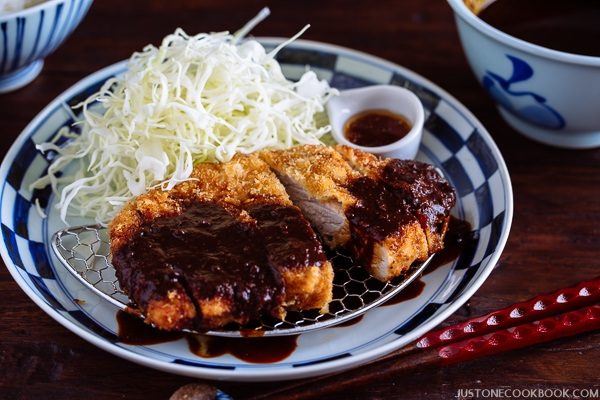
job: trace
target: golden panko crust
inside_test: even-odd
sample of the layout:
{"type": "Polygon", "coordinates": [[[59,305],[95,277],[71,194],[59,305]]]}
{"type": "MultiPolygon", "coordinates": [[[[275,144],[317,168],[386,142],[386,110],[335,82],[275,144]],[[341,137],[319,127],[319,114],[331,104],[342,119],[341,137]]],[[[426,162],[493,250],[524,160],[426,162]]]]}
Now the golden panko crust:
{"type": "MultiPolygon", "coordinates": [[[[189,204],[198,201],[209,201],[239,208],[239,219],[243,222],[256,223],[246,210],[253,205],[268,204],[295,207],[290,200],[283,186],[265,162],[257,154],[237,155],[228,163],[202,163],[195,167],[190,180],[180,183],[167,192],[159,188],[153,189],[129,202],[112,221],[109,227],[111,243],[111,252],[116,252],[138,233],[143,225],[157,218],[179,215],[189,204]]],[[[284,268],[280,272],[284,282],[285,294],[284,304],[286,308],[296,310],[315,309],[326,309],[332,295],[333,270],[330,261],[303,268],[284,268]]],[[[184,303],[180,300],[180,296],[171,296],[154,299],[145,311],[147,321],[164,329],[180,329],[196,314],[189,308],[190,302],[184,303]]],[[[207,325],[217,327],[235,321],[231,315],[231,306],[225,299],[213,298],[211,299],[196,299],[203,322],[207,325]]],[[[280,309],[280,316],[284,315],[284,309],[280,309]]]]}

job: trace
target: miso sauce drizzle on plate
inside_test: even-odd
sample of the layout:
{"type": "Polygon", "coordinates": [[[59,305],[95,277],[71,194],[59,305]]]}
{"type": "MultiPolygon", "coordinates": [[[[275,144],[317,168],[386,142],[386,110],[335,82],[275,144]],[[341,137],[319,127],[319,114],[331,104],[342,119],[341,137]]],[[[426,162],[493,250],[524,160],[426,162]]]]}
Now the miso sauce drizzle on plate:
{"type": "Polygon", "coordinates": [[[419,296],[423,291],[425,287],[425,283],[419,278],[414,281],[401,291],[397,294],[384,303],[384,306],[392,305],[396,304],[413,299],[419,296]]]}
{"type": "Polygon", "coordinates": [[[475,250],[478,242],[478,234],[474,232],[469,222],[450,216],[448,227],[444,240],[444,248],[439,252],[435,256],[425,270],[424,275],[428,274],[442,266],[456,259],[466,250],[475,250]]]}
{"type": "Polygon", "coordinates": [[[299,335],[282,336],[276,337],[238,338],[216,337],[200,335],[187,335],[186,339],[191,352],[203,358],[209,358],[218,357],[226,354],[230,354],[241,360],[253,363],[274,363],[285,359],[293,353],[297,346],[297,339],[299,335]]]}
{"type": "Polygon", "coordinates": [[[139,317],[122,310],[118,310],[116,318],[117,320],[119,341],[126,344],[135,345],[150,345],[179,340],[185,336],[185,333],[181,332],[172,332],[157,329],[147,324],[139,317]]]}
{"type": "Polygon", "coordinates": [[[280,361],[291,355],[296,349],[298,335],[265,338],[259,337],[232,338],[220,337],[211,337],[202,335],[188,334],[181,332],[172,332],[160,330],[145,323],[142,319],[127,312],[121,310],[117,312],[118,334],[119,340],[123,343],[133,345],[151,345],[175,341],[183,338],[187,340],[190,351],[194,354],[204,358],[211,358],[229,354],[241,360],[253,363],[272,363],[280,361]]]}
{"type": "Polygon", "coordinates": [[[395,142],[403,138],[412,128],[411,124],[402,116],[386,110],[373,109],[375,110],[366,110],[351,117],[344,125],[344,134],[349,141],[360,146],[369,147],[375,147],[384,146],[395,142]]]}

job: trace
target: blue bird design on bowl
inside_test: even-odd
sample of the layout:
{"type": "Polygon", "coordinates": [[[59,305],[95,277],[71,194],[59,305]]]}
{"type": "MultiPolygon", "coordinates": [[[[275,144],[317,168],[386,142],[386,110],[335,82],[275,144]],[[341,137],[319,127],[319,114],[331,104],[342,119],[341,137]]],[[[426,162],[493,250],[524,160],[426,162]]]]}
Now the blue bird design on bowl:
{"type": "Polygon", "coordinates": [[[560,129],[564,128],[566,124],[565,120],[560,113],[546,103],[546,98],[530,91],[521,91],[510,89],[513,84],[529,80],[534,74],[534,70],[528,63],[523,60],[511,55],[506,55],[511,62],[513,69],[511,77],[506,79],[491,71],[487,71],[483,78],[483,86],[496,101],[504,108],[520,118],[537,125],[553,129],[560,129]]]}

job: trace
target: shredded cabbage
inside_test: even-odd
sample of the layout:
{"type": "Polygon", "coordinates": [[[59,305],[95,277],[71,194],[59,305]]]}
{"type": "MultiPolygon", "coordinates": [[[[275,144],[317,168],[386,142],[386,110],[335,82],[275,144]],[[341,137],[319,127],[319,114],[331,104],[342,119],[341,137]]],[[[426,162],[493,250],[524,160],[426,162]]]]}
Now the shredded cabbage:
{"type": "Polygon", "coordinates": [[[154,186],[167,190],[189,178],[195,162],[227,162],[237,153],[249,153],[266,148],[288,148],[297,144],[319,144],[321,137],[331,129],[327,122],[321,123],[326,101],[337,92],[309,70],[296,83],[286,80],[274,56],[283,46],[278,47],[269,53],[255,40],[240,41],[241,37],[269,13],[264,10],[235,35],[224,32],[188,36],[181,28],[165,38],[159,48],[149,45],[141,52],[133,54],[123,75],[108,80],[99,91],[81,103],[83,119],[77,123],[82,133],[76,134],[70,127],[63,127],[52,141],[36,145],[41,152],[53,151],[57,153],[46,174],[33,184],[33,189],[51,185],[58,198],[57,207],[64,222],[68,214],[94,218],[99,223],[107,223],[127,201],[154,186]],[[78,164],[77,172],[60,177],[60,172],[73,163],[78,164]],[[56,142],[65,137],[70,139],[65,146],[58,146],[56,142]]]}

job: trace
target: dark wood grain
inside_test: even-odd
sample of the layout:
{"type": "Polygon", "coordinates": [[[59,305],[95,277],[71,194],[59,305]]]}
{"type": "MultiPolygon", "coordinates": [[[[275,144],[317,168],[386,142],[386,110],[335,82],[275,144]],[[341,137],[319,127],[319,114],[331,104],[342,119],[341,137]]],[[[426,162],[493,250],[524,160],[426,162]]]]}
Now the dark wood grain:
{"type": "MultiPolygon", "coordinates": [[[[267,3],[274,14],[254,31],[255,35],[290,36],[306,23],[313,25],[304,38],[329,42],[365,51],[403,65],[427,77],[450,92],[471,109],[493,135],[506,159],[512,178],[515,195],[515,213],[512,231],[498,268],[471,300],[445,323],[456,322],[466,317],[480,314],[596,276],[600,271],[600,150],[568,151],[542,146],[521,137],[501,120],[493,105],[473,78],[460,47],[451,11],[445,1],[406,0],[402,1],[328,1],[119,0],[97,0],[80,27],[57,52],[47,59],[44,71],[36,81],[20,91],[0,96],[0,151],[4,154],[22,129],[50,100],[81,78],[102,67],[123,59],[149,42],[155,43],[179,26],[190,32],[236,29],[267,3]]],[[[13,399],[165,399],[180,386],[194,380],[156,371],[125,361],[100,350],[74,335],[47,316],[20,290],[5,268],[0,269],[0,398],[13,399]]],[[[515,388],[584,387],[599,383],[597,361],[600,357],[600,334],[596,333],[446,368],[391,372],[357,387],[350,387],[343,374],[329,381],[334,387],[330,399],[375,398],[445,399],[454,397],[458,388],[489,388],[509,385],[515,388]]],[[[240,398],[269,393],[290,383],[243,384],[239,383],[212,383],[240,398]]],[[[312,381],[303,381],[300,393],[310,395],[312,381]]],[[[375,367],[365,366],[364,370],[373,372],[375,367]]]]}

